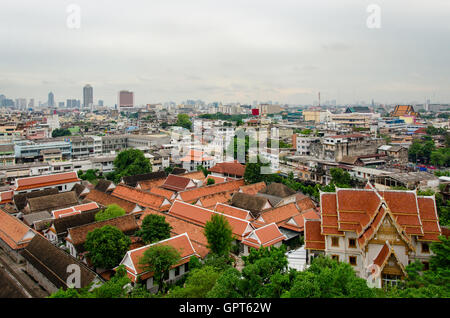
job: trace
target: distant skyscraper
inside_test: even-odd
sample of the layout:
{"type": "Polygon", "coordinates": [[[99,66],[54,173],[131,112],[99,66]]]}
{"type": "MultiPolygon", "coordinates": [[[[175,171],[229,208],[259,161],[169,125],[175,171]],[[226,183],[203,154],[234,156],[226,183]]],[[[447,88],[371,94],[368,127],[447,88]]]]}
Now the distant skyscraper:
{"type": "Polygon", "coordinates": [[[53,107],[55,106],[54,95],[51,91],[48,95],[48,103],[47,103],[49,107],[53,107]]]}
{"type": "Polygon", "coordinates": [[[17,100],[16,98],[15,104],[16,108],[22,110],[26,109],[27,104],[27,100],[24,98],[18,98],[17,100]]]}
{"type": "Polygon", "coordinates": [[[102,107],[103,105],[104,107],[104,103],[103,100],[99,100],[98,103],[98,105],[102,107]]]}
{"type": "Polygon", "coordinates": [[[63,103],[65,102],[59,102],[58,105],[59,108],[63,108],[65,104],[63,103]]]}
{"type": "Polygon", "coordinates": [[[29,100],[28,107],[32,107],[30,108],[34,107],[34,99],[33,98],[29,100]]]}
{"type": "Polygon", "coordinates": [[[86,85],[83,89],[83,108],[87,108],[92,106],[93,104],[93,89],[91,85],[86,85]]]}
{"type": "Polygon", "coordinates": [[[129,91],[120,91],[119,94],[119,108],[126,107],[133,107],[134,105],[134,93],[129,91]]]}

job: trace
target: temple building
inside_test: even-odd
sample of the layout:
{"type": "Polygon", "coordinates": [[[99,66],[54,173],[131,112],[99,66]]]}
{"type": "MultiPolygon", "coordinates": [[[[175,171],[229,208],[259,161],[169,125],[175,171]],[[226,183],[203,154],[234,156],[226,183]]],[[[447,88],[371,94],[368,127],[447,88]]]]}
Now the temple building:
{"type": "Polygon", "coordinates": [[[416,190],[390,190],[378,191],[369,182],[364,189],[345,189],[337,188],[335,193],[320,192],[320,220],[305,220],[305,246],[308,252],[308,262],[318,255],[325,255],[342,262],[346,262],[353,266],[358,276],[364,278],[375,287],[381,288],[387,284],[393,285],[406,276],[405,267],[412,262],[419,260],[424,264],[424,269],[428,268],[431,255],[430,244],[439,241],[438,237],[441,233],[434,196],[418,196],[416,190]]]}
{"type": "Polygon", "coordinates": [[[413,116],[418,117],[419,115],[416,111],[415,113],[413,106],[409,105],[397,105],[393,111],[390,115],[392,117],[409,116],[413,116]]]}

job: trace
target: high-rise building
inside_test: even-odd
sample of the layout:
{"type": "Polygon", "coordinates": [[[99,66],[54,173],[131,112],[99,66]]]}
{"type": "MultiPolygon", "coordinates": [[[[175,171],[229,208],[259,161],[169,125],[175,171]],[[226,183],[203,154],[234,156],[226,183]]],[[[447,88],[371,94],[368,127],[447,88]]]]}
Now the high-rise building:
{"type": "Polygon", "coordinates": [[[103,107],[104,105],[104,104],[103,100],[99,100],[98,102],[98,106],[99,106],[103,107]]]}
{"type": "Polygon", "coordinates": [[[49,107],[53,107],[55,106],[54,95],[51,91],[48,95],[48,100],[47,104],[49,107]]]}
{"type": "Polygon", "coordinates": [[[126,107],[133,107],[134,105],[134,93],[129,91],[120,91],[119,94],[119,108],[126,107]]]}
{"type": "Polygon", "coordinates": [[[83,108],[87,108],[92,107],[93,103],[93,88],[91,85],[87,84],[83,89],[83,108]]]}
{"type": "Polygon", "coordinates": [[[34,98],[32,98],[29,100],[28,107],[32,107],[30,108],[34,107],[34,98]]]}
{"type": "Polygon", "coordinates": [[[16,108],[22,110],[26,109],[27,104],[27,100],[24,98],[19,98],[15,100],[15,104],[16,108]]]}

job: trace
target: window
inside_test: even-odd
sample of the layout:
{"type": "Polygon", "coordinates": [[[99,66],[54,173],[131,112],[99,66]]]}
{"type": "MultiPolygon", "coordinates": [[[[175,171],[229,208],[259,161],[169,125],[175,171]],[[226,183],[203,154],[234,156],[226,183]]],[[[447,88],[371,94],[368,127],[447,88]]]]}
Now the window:
{"type": "Polygon", "coordinates": [[[350,265],[355,266],[357,265],[357,257],[355,256],[349,256],[349,261],[350,265]]]}
{"type": "Polygon", "coordinates": [[[331,257],[332,259],[337,261],[338,263],[339,261],[339,255],[332,255],[331,257]]]}
{"type": "Polygon", "coordinates": [[[423,263],[423,266],[424,264],[423,270],[429,270],[429,262],[425,261],[421,263],[423,263]]]}
{"type": "Polygon", "coordinates": [[[399,280],[401,280],[401,276],[398,275],[382,274],[382,285],[383,287],[388,286],[393,286],[397,285],[399,280]]]}
{"type": "Polygon", "coordinates": [[[180,267],[176,267],[175,270],[175,276],[179,276],[180,274],[180,267]]]}
{"type": "Polygon", "coordinates": [[[348,240],[349,244],[349,248],[356,248],[356,240],[357,239],[351,238],[348,240]]]}
{"type": "Polygon", "coordinates": [[[188,272],[189,270],[189,262],[185,264],[185,272],[188,272]]]}
{"type": "Polygon", "coordinates": [[[429,247],[428,243],[422,243],[422,253],[429,253],[430,251],[429,252],[429,247]]]}
{"type": "Polygon", "coordinates": [[[332,246],[335,247],[339,247],[339,237],[333,237],[331,238],[332,242],[332,246]]]}

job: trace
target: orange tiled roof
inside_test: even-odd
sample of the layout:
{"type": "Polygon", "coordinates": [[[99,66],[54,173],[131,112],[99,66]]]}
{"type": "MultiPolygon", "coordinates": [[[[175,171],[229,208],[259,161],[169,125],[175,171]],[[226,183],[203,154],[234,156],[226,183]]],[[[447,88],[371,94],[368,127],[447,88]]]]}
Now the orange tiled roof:
{"type": "Polygon", "coordinates": [[[137,184],[136,188],[143,190],[150,190],[155,187],[160,187],[165,182],[166,178],[159,178],[161,179],[148,180],[138,181],[137,184]]]}
{"type": "Polygon", "coordinates": [[[171,231],[171,235],[176,236],[185,233],[187,233],[192,243],[196,243],[195,249],[203,259],[209,252],[207,239],[204,234],[204,227],[190,222],[180,217],[153,210],[147,209],[141,216],[138,222],[140,226],[146,215],[153,214],[164,216],[167,223],[172,227],[171,231]]]}
{"type": "Polygon", "coordinates": [[[380,251],[373,261],[373,265],[374,263],[380,267],[380,271],[382,271],[392,254],[396,259],[397,263],[403,272],[404,275],[406,275],[406,271],[403,265],[399,259],[398,258],[395,252],[387,240],[386,242],[380,250],[380,251]]]}
{"type": "Polygon", "coordinates": [[[394,110],[391,114],[392,117],[396,117],[400,116],[409,115],[418,116],[418,113],[416,113],[411,105],[397,105],[394,110]]]}
{"type": "Polygon", "coordinates": [[[99,208],[98,204],[95,202],[92,202],[84,204],[78,205],[71,207],[52,211],[52,214],[55,219],[57,218],[64,217],[77,214],[88,211],[94,210],[99,208]]]}
{"type": "Polygon", "coordinates": [[[201,197],[200,197],[196,203],[196,205],[199,205],[206,208],[213,209],[217,203],[228,203],[231,199],[231,195],[232,191],[227,191],[223,192],[215,193],[201,197]]]}
{"type": "MultiPolygon", "coordinates": [[[[184,202],[176,200],[173,204],[168,213],[170,215],[176,216],[199,225],[204,226],[211,218],[214,213],[220,213],[215,211],[204,208],[184,202]]],[[[234,235],[240,240],[247,234],[253,230],[253,228],[249,221],[233,217],[234,216],[224,215],[229,223],[232,229],[234,235]]]]}
{"type": "Polygon", "coordinates": [[[118,184],[112,193],[113,196],[135,203],[143,207],[148,207],[153,208],[159,210],[166,210],[170,207],[170,203],[165,197],[137,189],[122,184],[118,184]]]}
{"type": "Polygon", "coordinates": [[[84,201],[93,201],[98,203],[104,206],[107,206],[112,204],[116,204],[122,208],[128,214],[132,213],[135,209],[141,211],[141,209],[137,208],[137,207],[136,203],[131,202],[114,196],[94,189],[92,189],[86,197],[84,201]]]}
{"type": "Polygon", "coordinates": [[[149,192],[154,194],[159,195],[164,197],[170,201],[171,201],[173,196],[174,196],[175,192],[176,191],[173,191],[159,187],[153,187],[149,192]]]}
{"type": "Polygon", "coordinates": [[[222,183],[227,181],[227,178],[225,177],[221,177],[209,175],[203,180],[204,184],[207,184],[208,179],[212,179],[216,182],[213,183],[216,184],[222,183]]]}
{"type": "Polygon", "coordinates": [[[229,205],[222,203],[217,203],[214,208],[215,211],[222,213],[242,219],[251,221],[252,219],[250,211],[239,208],[229,205]]]}
{"type": "Polygon", "coordinates": [[[181,261],[172,267],[177,267],[185,263],[189,262],[191,256],[198,256],[198,255],[192,245],[188,235],[185,233],[180,235],[155,243],[136,249],[127,252],[122,261],[119,265],[125,265],[128,273],[133,282],[136,282],[139,275],[142,280],[148,279],[153,276],[153,273],[145,270],[143,266],[139,264],[139,261],[143,255],[146,250],[153,246],[158,245],[166,245],[171,246],[178,250],[181,257],[181,261]]]}
{"type": "Polygon", "coordinates": [[[294,216],[289,219],[278,224],[279,227],[287,228],[288,229],[299,232],[304,231],[304,225],[305,219],[314,219],[319,220],[320,218],[315,209],[310,209],[294,216]]]}
{"type": "Polygon", "coordinates": [[[8,246],[14,250],[25,248],[32,239],[36,233],[32,229],[15,217],[0,209],[0,239],[5,242],[8,246]]]}
{"type": "Polygon", "coordinates": [[[264,222],[268,224],[273,222],[277,224],[287,220],[292,217],[300,214],[300,212],[295,203],[291,203],[278,207],[269,209],[262,212],[259,217],[258,220],[264,222]]]}
{"type": "Polygon", "coordinates": [[[67,183],[77,182],[81,180],[78,177],[76,172],[68,172],[64,173],[54,174],[48,175],[38,176],[22,178],[16,180],[17,187],[16,187],[15,191],[20,191],[30,189],[67,183]]]}
{"type": "Polygon", "coordinates": [[[179,175],[176,175],[170,174],[166,179],[164,183],[160,186],[169,190],[178,191],[176,192],[181,191],[192,188],[196,188],[196,184],[190,179],[179,175]]]}
{"type": "Polygon", "coordinates": [[[237,190],[241,186],[244,184],[244,180],[240,179],[241,180],[236,180],[228,181],[223,183],[210,185],[188,190],[183,191],[178,193],[177,198],[179,200],[192,203],[199,199],[201,197],[212,194],[221,192],[237,190]]]}
{"type": "Polygon", "coordinates": [[[222,174],[228,174],[243,177],[245,170],[245,165],[243,165],[236,160],[235,161],[218,163],[214,166],[209,169],[208,170],[208,171],[222,174]]]}
{"type": "Polygon", "coordinates": [[[392,190],[378,191],[368,183],[364,190],[358,189],[337,189],[335,193],[321,193],[321,226],[323,235],[343,235],[343,231],[354,231],[358,236],[358,241],[361,248],[374,236],[381,223],[386,217],[390,218],[398,233],[412,250],[411,236],[416,236],[418,240],[429,241],[437,241],[441,231],[438,222],[438,218],[434,197],[418,197],[415,191],[408,191],[392,190]]]}
{"type": "Polygon", "coordinates": [[[204,173],[201,171],[192,171],[194,172],[189,172],[179,175],[180,176],[195,180],[202,180],[206,177],[204,177],[204,173]]]}
{"type": "Polygon", "coordinates": [[[265,247],[271,246],[286,239],[285,235],[281,233],[278,227],[275,223],[272,223],[256,229],[243,239],[242,243],[249,246],[256,248],[265,247]]]}
{"type": "Polygon", "coordinates": [[[325,236],[321,234],[321,224],[320,220],[307,220],[309,219],[305,220],[305,228],[304,232],[305,242],[305,249],[320,250],[325,250],[325,236]]]}
{"type": "Polygon", "coordinates": [[[15,191],[12,190],[8,191],[0,192],[0,205],[1,205],[12,202],[14,194],[14,192],[15,191]]]}
{"type": "Polygon", "coordinates": [[[240,192],[247,194],[255,195],[262,190],[266,188],[266,185],[264,181],[253,184],[241,186],[239,189],[239,193],[240,192]]]}
{"type": "Polygon", "coordinates": [[[428,197],[418,196],[417,198],[418,202],[420,217],[422,225],[424,235],[418,238],[419,241],[439,241],[438,237],[442,232],[441,226],[440,228],[437,212],[436,205],[434,197],[428,197]]]}
{"type": "Polygon", "coordinates": [[[315,209],[316,207],[315,203],[312,200],[312,199],[306,196],[304,197],[297,196],[296,204],[300,211],[305,211],[311,209],[315,209]]]}
{"type": "Polygon", "coordinates": [[[417,196],[415,191],[378,191],[383,198],[386,202],[390,210],[395,216],[398,223],[405,229],[406,233],[410,235],[419,234],[423,234],[422,224],[420,218],[418,205],[417,196]]]}

